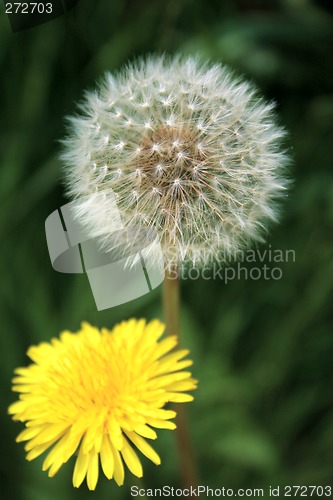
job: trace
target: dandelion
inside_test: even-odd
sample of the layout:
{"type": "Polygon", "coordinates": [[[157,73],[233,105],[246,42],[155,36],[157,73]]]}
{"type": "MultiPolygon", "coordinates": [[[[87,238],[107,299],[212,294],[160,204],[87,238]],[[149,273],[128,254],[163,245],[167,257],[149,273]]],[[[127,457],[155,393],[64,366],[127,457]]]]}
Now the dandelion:
{"type": "Polygon", "coordinates": [[[82,115],[70,118],[70,133],[65,142],[65,173],[69,194],[77,198],[92,195],[92,203],[79,205],[77,215],[92,237],[96,237],[106,250],[111,245],[114,219],[108,208],[107,200],[102,203],[99,194],[110,189],[114,193],[124,226],[150,226],[157,232],[167,264],[189,261],[195,264],[205,264],[223,253],[234,253],[246,247],[251,240],[261,240],[269,222],[277,219],[277,203],[286,188],[284,169],[288,159],[280,145],[285,132],[275,124],[274,105],[261,99],[252,85],[233,76],[229,69],[221,65],[202,64],[192,58],[152,57],[129,66],[117,75],[107,74],[98,90],[87,93],[81,105],[82,115]]]}
{"type": "Polygon", "coordinates": [[[146,440],[158,437],[154,428],[175,429],[175,424],[171,421],[177,413],[163,407],[169,402],[187,402],[194,398],[186,392],[196,388],[196,382],[188,371],[183,371],[193,363],[184,359],[189,354],[187,350],[173,350],[177,343],[176,336],[171,336],[159,341],[166,327],[156,319],[146,324],[145,320],[132,319],[118,324],[111,332],[103,327],[101,331],[87,323],[83,323],[80,331],[76,333],[65,331],[56,339],[29,348],[28,355],[34,362],[29,367],[17,369],[13,390],[20,393],[20,399],[9,407],[14,420],[25,422],[26,427],[17,438],[17,442],[26,441],[27,460],[32,460],[51,448],[43,463],[43,470],[47,470],[51,478],[72,455],[77,454],[73,476],[73,485],[78,488],[86,477],[89,490],[94,490],[98,481],[99,462],[106,477],[122,485],[124,480],[124,464],[135,476],[142,477],[142,466],[134,447],[154,463],[160,465],[160,457],[146,440]]]}

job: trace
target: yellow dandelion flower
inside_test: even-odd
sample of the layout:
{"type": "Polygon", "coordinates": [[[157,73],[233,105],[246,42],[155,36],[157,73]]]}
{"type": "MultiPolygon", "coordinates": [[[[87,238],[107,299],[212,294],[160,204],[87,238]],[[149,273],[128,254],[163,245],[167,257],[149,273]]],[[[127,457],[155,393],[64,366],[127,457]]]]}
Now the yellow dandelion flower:
{"type": "Polygon", "coordinates": [[[26,429],[17,436],[17,442],[26,441],[27,460],[32,460],[51,448],[43,463],[43,470],[48,470],[48,475],[52,478],[73,454],[77,455],[73,475],[73,485],[78,488],[86,477],[88,488],[94,490],[98,480],[100,462],[103,471],[108,479],[114,478],[119,486],[124,482],[124,464],[137,477],[143,476],[141,461],[135,452],[134,447],[154,463],[160,465],[160,458],[146,439],[156,439],[157,435],[153,428],[172,429],[176,427],[172,420],[177,412],[163,408],[169,402],[183,403],[194,398],[185,392],[196,389],[196,382],[188,371],[183,371],[193,363],[184,359],[189,350],[173,350],[177,343],[176,336],[169,336],[159,341],[166,327],[156,319],[148,323],[144,320],[131,319],[118,324],[110,331],[104,328],[100,330],[87,323],[82,323],[81,328],[76,334],[68,331],[61,332],[60,339],[54,338],[49,342],[30,347],[27,354],[33,362],[29,367],[16,369],[13,390],[21,393],[19,399],[8,408],[14,420],[25,422],[26,429]]]}

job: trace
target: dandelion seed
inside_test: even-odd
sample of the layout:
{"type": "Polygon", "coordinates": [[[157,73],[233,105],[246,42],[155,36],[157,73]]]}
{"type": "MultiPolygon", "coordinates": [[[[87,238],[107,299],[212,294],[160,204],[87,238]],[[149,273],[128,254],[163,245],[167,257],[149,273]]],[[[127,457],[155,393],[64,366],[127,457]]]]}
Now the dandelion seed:
{"type": "MultiPolygon", "coordinates": [[[[87,95],[85,116],[81,119],[71,118],[71,132],[65,143],[65,172],[69,194],[76,198],[94,191],[97,183],[83,158],[89,151],[92,161],[109,166],[109,175],[100,179],[98,191],[111,190],[117,194],[118,208],[125,226],[135,225],[141,218],[140,214],[145,211],[149,225],[155,229],[160,239],[167,265],[182,260],[195,262],[198,266],[218,257],[220,252],[242,250],[253,240],[261,240],[270,221],[277,220],[278,204],[288,184],[284,172],[289,157],[281,145],[285,132],[275,122],[274,106],[260,98],[252,85],[233,76],[227,68],[221,65],[201,64],[193,58],[181,58],[151,57],[129,67],[116,78],[107,77],[103,86],[87,95]],[[117,117],[120,109],[127,120],[131,120],[131,127],[122,127],[123,141],[119,142],[119,121],[117,117]],[[101,132],[92,136],[87,131],[97,117],[101,132]],[[139,168],[142,173],[142,181],[139,186],[134,172],[139,168]],[[103,113],[103,104],[107,110],[112,100],[114,113],[103,113]],[[159,198],[151,198],[152,187],[158,190],[159,198]],[[121,167],[123,173],[122,177],[111,175],[121,167]],[[205,203],[198,203],[198,193],[202,193],[205,203]],[[105,135],[109,138],[104,145],[99,138],[105,135]],[[137,202],[133,205],[133,190],[137,192],[137,202]],[[131,146],[127,149],[118,145],[126,142],[131,146]],[[145,83],[144,96],[141,88],[145,83]]],[[[80,214],[80,220],[93,237],[97,237],[106,250],[112,237],[110,233],[113,223],[110,216],[97,208],[80,214]]]]}
{"type": "Polygon", "coordinates": [[[177,343],[176,337],[172,336],[160,340],[166,327],[156,319],[147,324],[144,320],[133,319],[116,325],[112,331],[105,329],[99,330],[85,322],[78,333],[64,331],[59,338],[29,348],[28,355],[34,363],[27,367],[16,369],[13,390],[20,393],[20,399],[10,406],[9,412],[14,420],[24,422],[26,427],[17,438],[17,442],[26,441],[27,460],[32,460],[49,450],[43,464],[43,470],[48,470],[48,476],[53,477],[70,458],[77,453],[73,475],[73,485],[78,488],[86,477],[89,490],[94,490],[98,480],[99,460],[105,476],[120,485],[124,482],[124,465],[136,476],[141,477],[143,473],[141,462],[134,449],[138,450],[156,465],[160,465],[160,457],[146,440],[158,438],[154,428],[174,429],[176,425],[172,421],[177,412],[164,408],[168,402],[180,403],[194,400],[187,392],[196,388],[196,382],[188,371],[183,371],[193,363],[185,358],[188,350],[173,350],[177,343]]]}
{"type": "Polygon", "coordinates": [[[124,148],[125,144],[125,143],[121,141],[122,142],[120,142],[114,146],[114,149],[117,150],[122,150],[124,148]]]}

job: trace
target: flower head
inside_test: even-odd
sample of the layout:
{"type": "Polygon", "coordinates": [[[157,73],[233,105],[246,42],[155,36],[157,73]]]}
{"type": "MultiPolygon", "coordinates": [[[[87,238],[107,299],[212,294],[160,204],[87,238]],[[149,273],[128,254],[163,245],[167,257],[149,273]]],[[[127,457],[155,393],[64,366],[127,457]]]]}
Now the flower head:
{"type": "Polygon", "coordinates": [[[115,77],[108,73],[99,90],[87,93],[81,107],[84,114],[70,119],[71,128],[64,155],[68,192],[76,198],[91,194],[91,202],[78,208],[78,216],[92,237],[97,237],[105,248],[109,246],[115,220],[106,199],[101,200],[101,192],[108,190],[114,191],[124,226],[147,225],[155,229],[162,245],[167,263],[179,260],[202,264],[218,256],[219,252],[232,253],[243,248],[252,240],[259,240],[269,220],[276,219],[276,202],[287,185],[282,172],[288,156],[279,147],[285,132],[275,124],[274,106],[263,101],[250,84],[235,78],[225,66],[202,64],[192,58],[151,57],[128,67],[115,77]]]}
{"type": "Polygon", "coordinates": [[[109,479],[113,477],[120,486],[124,480],[124,464],[138,477],[142,477],[142,466],[133,446],[156,464],[160,464],[160,458],[146,440],[157,438],[154,428],[175,429],[175,424],[171,421],[177,413],[163,408],[167,402],[189,402],[194,398],[185,392],[196,388],[196,382],[188,371],[182,371],[193,363],[183,359],[188,353],[187,349],[169,352],[177,345],[176,337],[170,336],[158,342],[164,331],[164,325],[156,320],[149,322],[134,319],[118,324],[111,332],[106,329],[100,330],[84,322],[80,331],[76,333],[65,331],[56,339],[30,348],[27,355],[35,362],[28,367],[17,369],[13,390],[20,392],[20,399],[9,407],[14,420],[25,422],[27,428],[18,436],[17,441],[26,441],[27,460],[32,460],[52,447],[43,464],[43,470],[47,470],[50,477],[54,476],[64,463],[77,451],[77,456],[73,476],[73,485],[78,488],[86,476],[89,489],[94,490],[98,479],[100,461],[104,473],[109,479]]]}

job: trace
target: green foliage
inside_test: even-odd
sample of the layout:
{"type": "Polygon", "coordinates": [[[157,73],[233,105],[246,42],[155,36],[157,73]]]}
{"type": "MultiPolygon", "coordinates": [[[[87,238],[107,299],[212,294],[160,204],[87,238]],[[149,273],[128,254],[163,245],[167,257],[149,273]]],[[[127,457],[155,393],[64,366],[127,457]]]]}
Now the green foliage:
{"type": "MultiPolygon", "coordinates": [[[[289,143],[294,159],[290,174],[295,181],[285,204],[282,225],[272,228],[268,241],[273,249],[295,249],[296,261],[282,262],[283,277],[279,280],[234,280],[226,284],[221,280],[184,280],[182,285],[183,307],[183,345],[192,348],[194,362],[193,373],[200,382],[194,403],[188,405],[188,414],[201,483],[217,487],[243,488],[290,484],[329,484],[332,476],[333,426],[332,363],[333,351],[332,308],[333,158],[333,61],[332,57],[333,17],[323,2],[282,0],[270,2],[188,0],[184,2],[82,0],[70,13],[47,24],[13,34],[3,12],[0,18],[1,112],[0,226],[1,238],[0,335],[2,406],[1,498],[16,500],[86,499],[89,493],[83,486],[78,492],[71,487],[72,460],[51,480],[41,470],[42,458],[30,463],[25,462],[23,446],[14,444],[20,425],[12,423],[5,414],[7,405],[16,398],[10,391],[10,380],[14,367],[28,363],[25,354],[28,345],[52,338],[65,328],[76,329],[83,319],[108,328],[118,321],[132,316],[161,317],[160,290],[122,306],[97,313],[86,277],[58,274],[50,266],[44,233],[44,221],[51,212],[66,202],[61,184],[60,140],[65,134],[64,115],[72,113],[85,88],[91,86],[104,70],[115,70],[138,55],[156,51],[198,53],[213,60],[225,62],[261,87],[265,96],[277,102],[281,122],[290,133],[289,143]]],[[[159,469],[143,459],[145,474],[143,481],[146,487],[180,484],[173,432],[162,431],[155,445],[163,460],[159,469]]],[[[129,498],[129,486],[120,488],[103,478],[95,494],[102,498],[129,498]]]]}

